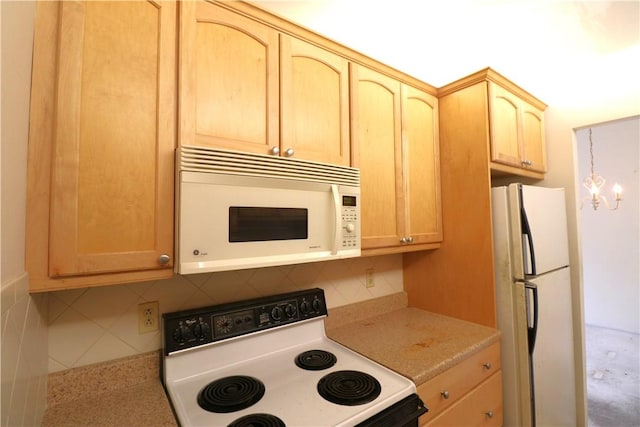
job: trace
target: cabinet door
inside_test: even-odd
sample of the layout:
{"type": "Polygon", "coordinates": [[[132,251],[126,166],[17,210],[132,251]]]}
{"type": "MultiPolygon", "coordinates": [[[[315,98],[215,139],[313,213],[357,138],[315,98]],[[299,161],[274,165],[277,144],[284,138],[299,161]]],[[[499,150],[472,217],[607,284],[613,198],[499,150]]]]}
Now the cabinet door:
{"type": "Polygon", "coordinates": [[[523,159],[523,154],[521,150],[519,132],[519,99],[504,88],[490,82],[489,85],[489,99],[491,144],[491,161],[517,167],[522,167],[521,159],[523,159]]]}
{"type": "Polygon", "coordinates": [[[413,87],[402,84],[402,127],[405,197],[406,233],[412,240],[413,244],[438,242],[442,240],[439,164],[438,115],[438,103],[437,98],[413,87]]]}
{"type": "Polygon", "coordinates": [[[49,259],[49,275],[55,277],[162,268],[158,261],[161,254],[173,255],[173,159],[175,136],[175,97],[176,5],[172,2],[88,2],[60,2],[57,92],[55,109],[51,187],[49,259]]]}
{"type": "Polygon", "coordinates": [[[527,163],[527,169],[539,172],[546,172],[545,138],[544,133],[544,112],[523,101],[521,110],[522,124],[522,136],[523,158],[527,163]]]}
{"type": "Polygon", "coordinates": [[[348,61],[342,57],[298,39],[281,34],[281,154],[288,155],[288,149],[293,150],[293,156],[303,159],[350,166],[349,143],[349,98],[348,61]]]}
{"type": "Polygon", "coordinates": [[[401,125],[401,91],[399,82],[367,68],[352,64],[351,72],[352,143],[358,158],[356,166],[360,168],[361,175],[362,249],[394,246],[398,246],[404,233],[404,204],[402,176],[401,125]]]}
{"type": "Polygon", "coordinates": [[[265,154],[273,147],[279,147],[278,31],[212,3],[187,1],[181,2],[180,63],[180,145],[211,146],[265,154]]]}

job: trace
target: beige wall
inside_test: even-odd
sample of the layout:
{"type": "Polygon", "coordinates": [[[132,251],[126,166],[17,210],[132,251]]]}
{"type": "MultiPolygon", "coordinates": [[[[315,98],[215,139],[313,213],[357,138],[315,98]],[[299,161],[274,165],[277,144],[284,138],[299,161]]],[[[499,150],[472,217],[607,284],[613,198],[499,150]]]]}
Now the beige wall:
{"type": "Polygon", "coordinates": [[[24,243],[26,176],[26,158],[31,59],[31,47],[33,35],[34,2],[9,2],[3,1],[1,5],[2,69],[1,140],[1,183],[2,187],[1,210],[1,290],[0,295],[1,319],[0,426],[24,426],[39,425],[45,409],[47,365],[46,295],[31,297],[28,293],[28,277],[24,271],[24,243]]]}

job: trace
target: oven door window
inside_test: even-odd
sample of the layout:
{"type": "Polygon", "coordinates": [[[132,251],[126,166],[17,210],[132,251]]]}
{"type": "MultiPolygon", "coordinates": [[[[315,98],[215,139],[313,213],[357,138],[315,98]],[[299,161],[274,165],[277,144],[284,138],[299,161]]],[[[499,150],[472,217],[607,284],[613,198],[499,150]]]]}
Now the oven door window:
{"type": "Polygon", "coordinates": [[[308,238],[308,209],[298,208],[245,207],[230,206],[229,211],[229,242],[247,242],[289,240],[300,240],[308,238]]]}

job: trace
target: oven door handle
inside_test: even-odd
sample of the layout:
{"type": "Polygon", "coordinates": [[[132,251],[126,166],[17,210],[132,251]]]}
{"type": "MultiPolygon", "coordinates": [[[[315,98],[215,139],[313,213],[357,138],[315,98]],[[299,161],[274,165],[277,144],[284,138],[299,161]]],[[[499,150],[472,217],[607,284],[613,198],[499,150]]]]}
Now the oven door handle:
{"type": "Polygon", "coordinates": [[[341,216],[340,195],[337,184],[331,184],[331,188],[332,198],[334,206],[334,233],[333,246],[331,252],[332,255],[336,255],[338,251],[340,241],[341,223],[341,216]]]}
{"type": "Polygon", "coordinates": [[[356,425],[355,427],[368,427],[391,426],[399,426],[418,425],[418,421],[419,417],[429,411],[417,394],[414,393],[406,398],[383,410],[379,413],[368,419],[356,425]]]}

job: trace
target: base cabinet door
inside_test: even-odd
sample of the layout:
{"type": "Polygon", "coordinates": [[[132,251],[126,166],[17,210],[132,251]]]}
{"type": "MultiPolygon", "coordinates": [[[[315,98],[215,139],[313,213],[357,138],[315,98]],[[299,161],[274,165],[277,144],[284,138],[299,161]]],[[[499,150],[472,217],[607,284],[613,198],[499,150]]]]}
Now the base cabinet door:
{"type": "Polygon", "coordinates": [[[34,58],[31,135],[29,145],[27,231],[27,266],[34,290],[107,282],[129,281],[170,276],[173,259],[173,159],[175,143],[175,100],[176,4],[172,2],[88,2],[63,2],[38,5],[34,58]],[[41,114],[50,108],[54,114],[41,114]],[[42,53],[50,49],[56,54],[42,53]]]}

